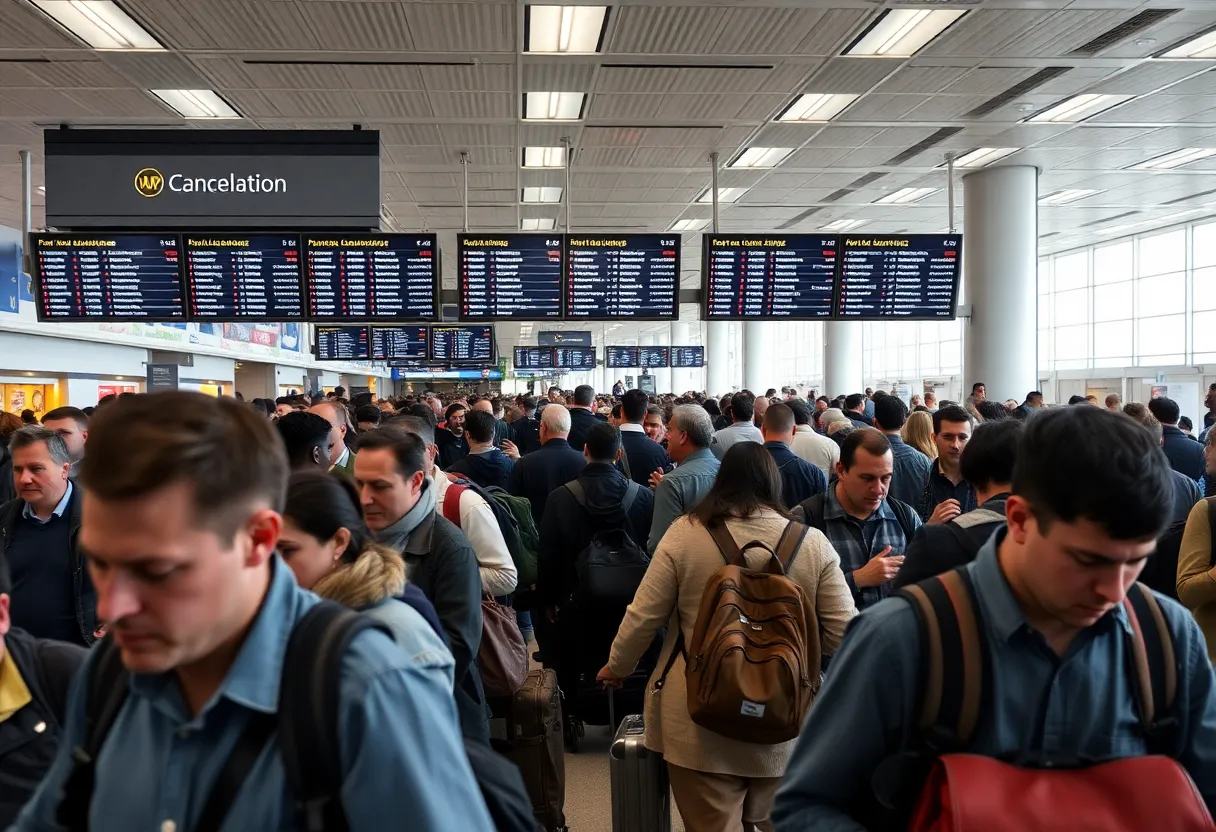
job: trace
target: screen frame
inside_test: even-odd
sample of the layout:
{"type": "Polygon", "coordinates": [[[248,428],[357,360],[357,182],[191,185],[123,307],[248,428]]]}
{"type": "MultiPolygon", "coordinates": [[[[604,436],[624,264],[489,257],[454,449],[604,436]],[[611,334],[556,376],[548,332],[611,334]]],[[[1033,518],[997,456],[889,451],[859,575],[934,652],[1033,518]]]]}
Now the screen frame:
{"type": "Polygon", "coordinates": [[[669,368],[674,369],[693,369],[704,368],[706,365],[706,351],[704,345],[672,345],[668,347],[669,351],[669,368]],[[697,349],[701,350],[701,362],[695,365],[675,364],[674,357],[676,349],[697,349]]]}
{"type": "Polygon", "coordinates": [[[455,368],[478,366],[479,367],[496,365],[498,360],[496,329],[491,323],[475,323],[469,324],[461,322],[438,324],[430,327],[430,334],[428,346],[428,361],[444,363],[455,368]],[[470,328],[477,326],[484,326],[490,329],[491,354],[488,362],[477,359],[457,359],[453,358],[441,359],[435,357],[433,350],[436,343],[435,330],[449,328],[470,328]]]}
{"type": "Polygon", "coordinates": [[[442,265],[440,259],[438,235],[434,232],[420,232],[416,234],[401,232],[378,233],[363,231],[338,232],[331,235],[322,230],[301,232],[301,245],[306,259],[309,248],[307,244],[307,237],[336,236],[352,239],[407,238],[428,237],[434,241],[433,247],[432,306],[431,315],[422,317],[400,316],[372,317],[360,316],[318,317],[311,312],[311,292],[313,281],[306,262],[300,263],[304,279],[303,321],[322,324],[334,323],[341,324],[345,323],[374,325],[379,324],[428,324],[441,323],[440,313],[442,302],[442,265]]]}
{"type": "Polygon", "coordinates": [[[640,363],[642,359],[642,350],[651,349],[659,349],[666,350],[666,362],[660,365],[646,364],[639,363],[639,369],[669,369],[671,366],[671,349],[670,345],[654,345],[652,346],[638,346],[640,363]]]}
{"type": "Polygon", "coordinates": [[[566,234],[557,233],[507,231],[500,235],[494,233],[458,232],[457,237],[457,278],[458,324],[492,324],[500,322],[512,322],[530,321],[541,323],[561,322],[565,320],[564,314],[565,306],[566,234]],[[558,312],[556,316],[534,316],[502,317],[497,315],[485,316],[468,316],[463,311],[465,304],[465,290],[459,269],[464,251],[465,239],[486,237],[503,236],[510,240],[523,238],[540,239],[550,238],[555,236],[559,238],[561,251],[558,267],[558,312]]]}
{"type": "Polygon", "coordinates": [[[418,324],[368,324],[369,328],[369,351],[372,361],[419,361],[425,363],[429,361],[431,346],[431,326],[418,324]],[[390,358],[389,356],[379,357],[375,354],[375,329],[394,329],[407,327],[423,327],[426,331],[426,342],[424,355],[420,358],[390,358]]]}
{"type": "Polygon", "coordinates": [[[331,324],[325,323],[313,327],[313,345],[312,356],[316,361],[328,363],[339,362],[348,363],[352,362],[373,361],[371,357],[373,346],[371,324],[353,324],[345,323],[331,324]],[[319,328],[329,326],[343,328],[361,328],[367,330],[368,357],[343,358],[321,358],[319,348],[319,328]]]}
{"type": "Polygon", "coordinates": [[[621,349],[634,350],[638,357],[637,359],[640,363],[640,346],[631,346],[625,345],[623,346],[605,346],[605,367],[611,369],[628,369],[641,367],[639,363],[625,365],[613,364],[609,364],[610,351],[614,349],[621,349]]]}
{"type": "Polygon", "coordinates": [[[512,370],[544,371],[557,370],[556,347],[522,346],[515,346],[513,349],[512,362],[512,370]],[[549,351],[552,360],[550,365],[546,367],[536,366],[520,366],[517,359],[521,351],[549,351]]]}
{"type": "Polygon", "coordinates": [[[593,371],[599,366],[597,348],[594,346],[589,347],[578,345],[553,347],[555,354],[554,364],[555,368],[566,370],[573,372],[588,372],[593,371]],[[558,350],[567,350],[590,351],[592,359],[592,363],[590,367],[576,367],[561,365],[558,358],[558,350]]]}
{"type": "Polygon", "coordinates": [[[838,252],[838,265],[833,292],[833,313],[832,320],[868,322],[919,322],[924,321],[935,322],[953,321],[958,319],[958,299],[963,273],[964,241],[962,232],[952,235],[947,232],[943,234],[926,234],[920,233],[892,235],[854,235],[867,238],[881,236],[896,239],[930,238],[948,236],[957,236],[959,241],[958,248],[958,264],[953,284],[950,305],[951,316],[947,317],[931,316],[852,315],[846,317],[842,316],[843,301],[844,257],[844,243],[846,234],[841,234],[838,252]]]}
{"type": "Polygon", "coordinates": [[[293,234],[300,239],[300,260],[298,267],[301,313],[296,317],[272,316],[268,317],[210,316],[200,318],[197,314],[191,295],[191,285],[188,259],[182,263],[184,281],[186,292],[186,303],[189,309],[187,320],[191,322],[206,323],[248,323],[252,322],[279,323],[297,323],[306,321],[308,300],[305,273],[303,238],[304,234],[285,229],[276,234],[266,230],[255,228],[247,228],[242,230],[213,232],[205,231],[201,234],[194,234],[188,231],[178,232],[183,254],[186,250],[186,237],[191,236],[281,236],[285,234],[293,234]]]}
{"type": "Polygon", "coordinates": [[[627,239],[643,237],[656,239],[672,235],[650,232],[641,232],[620,235],[599,233],[587,234],[577,234],[563,233],[562,304],[563,320],[569,322],[605,323],[612,322],[676,322],[680,320],[680,299],[682,268],[682,235],[674,232],[676,252],[676,282],[671,315],[649,316],[634,316],[610,315],[602,317],[576,316],[571,315],[569,298],[571,278],[569,254],[571,237],[611,239],[623,236],[627,239]]]}
{"type": "MultiPolygon", "coordinates": [[[[702,234],[700,320],[708,322],[738,322],[761,321],[786,322],[786,321],[811,322],[835,320],[839,297],[840,274],[843,260],[841,251],[842,235],[829,232],[822,234],[803,232],[779,235],[784,239],[799,237],[835,237],[837,242],[837,255],[832,277],[829,310],[827,316],[784,316],[776,317],[770,314],[751,316],[732,315],[726,316],[711,316],[709,311],[710,297],[709,291],[711,246],[710,241],[714,236],[727,237],[748,236],[737,234],[715,234],[707,232],[702,234]]],[[[770,233],[769,237],[778,237],[777,233],[770,233]]]]}

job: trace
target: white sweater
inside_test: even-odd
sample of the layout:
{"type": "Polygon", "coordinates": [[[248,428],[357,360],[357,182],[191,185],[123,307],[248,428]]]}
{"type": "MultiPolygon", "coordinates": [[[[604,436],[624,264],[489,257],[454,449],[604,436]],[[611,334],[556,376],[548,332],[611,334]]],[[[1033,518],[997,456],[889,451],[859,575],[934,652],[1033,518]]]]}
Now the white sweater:
{"type": "MultiPolygon", "coordinates": [[[[465,490],[459,501],[459,527],[469,542],[478,562],[483,591],[495,597],[511,594],[517,588],[518,574],[492,509],[481,496],[471,490],[465,490]]],[[[435,464],[432,476],[432,481],[436,490],[436,513],[446,517],[443,510],[446,491],[452,483],[441,469],[435,464]]]]}

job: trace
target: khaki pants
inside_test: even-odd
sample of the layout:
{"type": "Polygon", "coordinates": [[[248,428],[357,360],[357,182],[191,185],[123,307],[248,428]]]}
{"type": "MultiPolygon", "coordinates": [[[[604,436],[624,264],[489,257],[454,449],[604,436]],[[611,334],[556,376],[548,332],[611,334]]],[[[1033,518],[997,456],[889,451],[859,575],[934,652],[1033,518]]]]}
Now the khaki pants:
{"type": "Polygon", "coordinates": [[[737,832],[742,829],[746,832],[772,832],[773,827],[769,819],[775,794],[781,782],[782,778],[749,778],[698,771],[668,764],[672,792],[687,832],[737,832]]]}

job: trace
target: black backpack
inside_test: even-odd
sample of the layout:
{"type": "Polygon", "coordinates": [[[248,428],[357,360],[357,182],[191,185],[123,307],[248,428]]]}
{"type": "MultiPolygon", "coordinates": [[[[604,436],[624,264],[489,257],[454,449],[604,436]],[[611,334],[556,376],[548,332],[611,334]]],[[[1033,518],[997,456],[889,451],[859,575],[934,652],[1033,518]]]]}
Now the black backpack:
{"type": "MultiPolygon", "coordinates": [[[[819,493],[805,500],[797,506],[803,509],[804,521],[807,525],[826,533],[826,528],[824,512],[827,497],[826,493],[819,493]]],[[[888,497],[885,501],[894,513],[904,535],[906,542],[911,542],[917,527],[913,518],[914,510],[908,505],[896,499],[888,497]]]]}
{"type": "MultiPolygon", "coordinates": [[[[577,598],[596,602],[630,604],[650,562],[649,554],[633,540],[627,529],[629,512],[641,488],[636,482],[629,480],[620,506],[626,521],[620,528],[599,528],[593,523],[591,542],[577,555],[575,567],[578,580],[576,594],[577,598]]],[[[582,508],[587,510],[586,493],[577,479],[565,485],[582,508]]]]}

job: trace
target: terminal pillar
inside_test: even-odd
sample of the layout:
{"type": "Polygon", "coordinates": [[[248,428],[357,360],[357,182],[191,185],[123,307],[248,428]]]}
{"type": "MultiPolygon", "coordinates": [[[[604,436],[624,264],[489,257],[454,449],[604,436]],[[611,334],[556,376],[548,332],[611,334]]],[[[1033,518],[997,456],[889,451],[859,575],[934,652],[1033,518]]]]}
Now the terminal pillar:
{"type": "Polygon", "coordinates": [[[729,339],[729,323],[720,321],[705,322],[706,334],[706,393],[710,396],[720,397],[734,388],[731,376],[731,361],[729,339]]]}
{"type": "Polygon", "coordinates": [[[1028,391],[1037,389],[1037,168],[1029,166],[982,168],[963,177],[965,246],[963,260],[966,301],[971,305],[971,317],[965,325],[964,392],[977,380],[987,384],[987,398],[999,401],[1012,398],[1021,401],[1028,391]]]}
{"type": "Polygon", "coordinates": [[[825,361],[824,388],[822,394],[832,398],[837,396],[863,392],[863,324],[856,321],[827,321],[824,328],[825,335],[824,354],[825,361]]]}
{"type": "Polygon", "coordinates": [[[766,329],[772,324],[768,322],[748,321],[743,324],[743,386],[758,396],[762,396],[771,383],[772,370],[768,352],[768,343],[766,329]]]}
{"type": "MultiPolygon", "coordinates": [[[[677,368],[673,366],[671,370],[671,392],[678,395],[691,390],[698,389],[702,386],[701,379],[701,369],[677,368]]],[[[691,325],[686,322],[672,322],[670,326],[670,343],[672,347],[695,345],[691,325]]]]}

